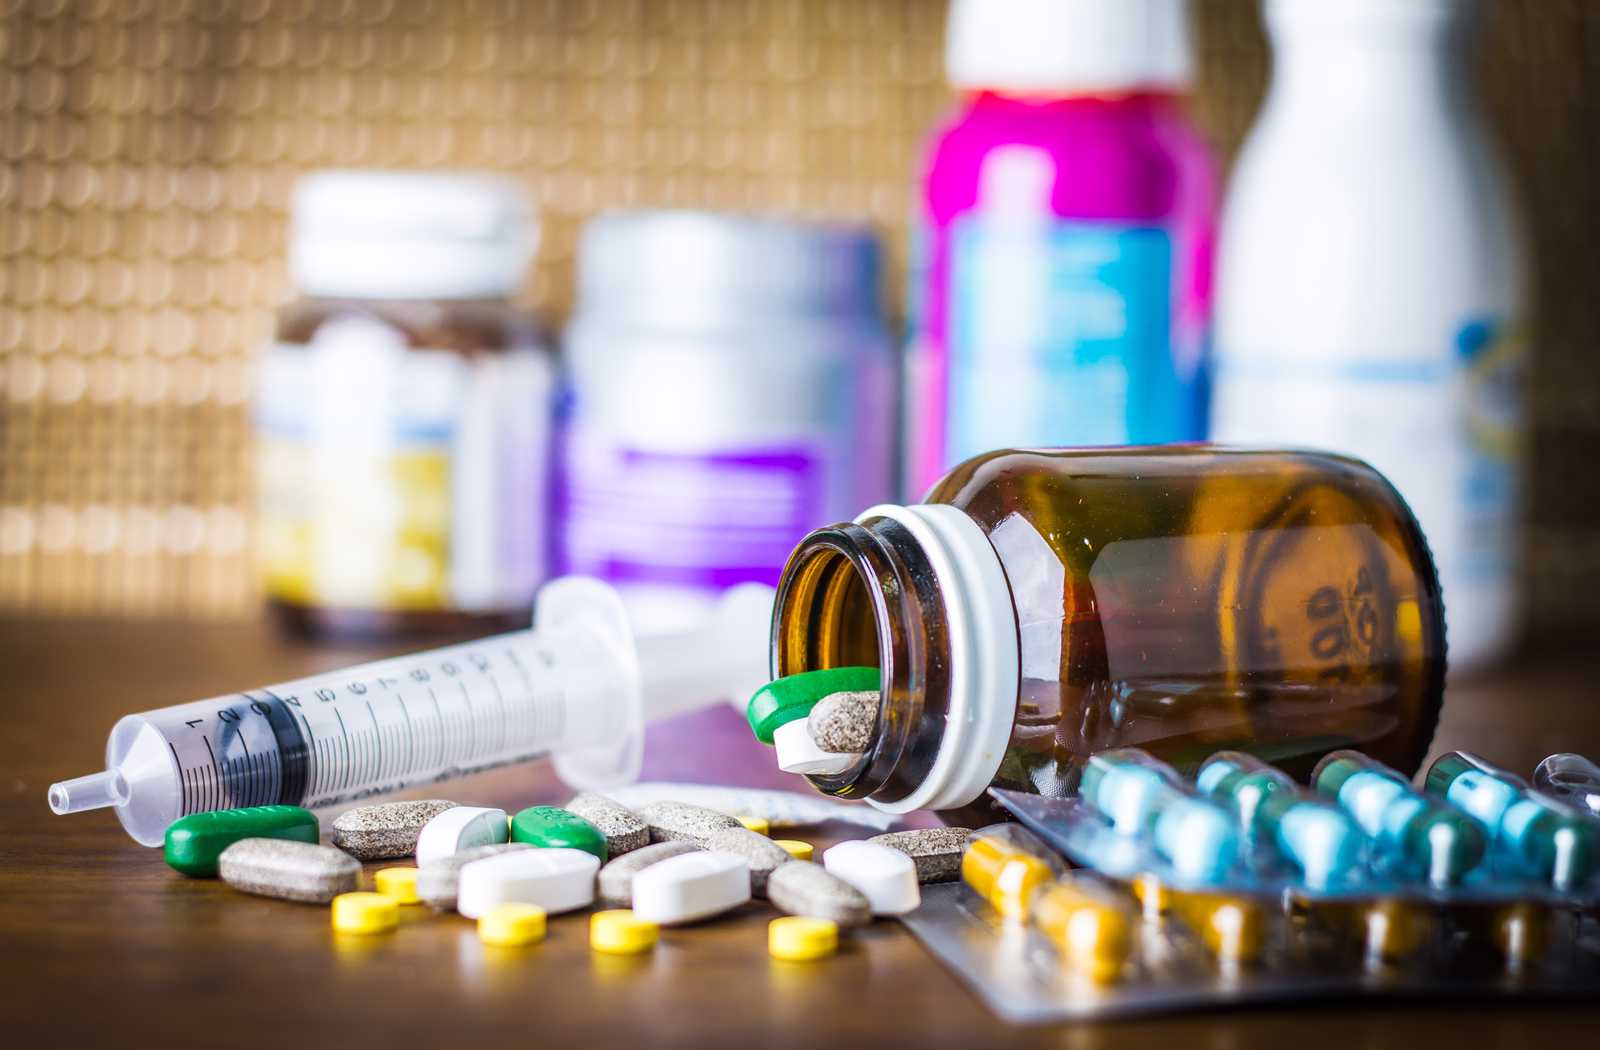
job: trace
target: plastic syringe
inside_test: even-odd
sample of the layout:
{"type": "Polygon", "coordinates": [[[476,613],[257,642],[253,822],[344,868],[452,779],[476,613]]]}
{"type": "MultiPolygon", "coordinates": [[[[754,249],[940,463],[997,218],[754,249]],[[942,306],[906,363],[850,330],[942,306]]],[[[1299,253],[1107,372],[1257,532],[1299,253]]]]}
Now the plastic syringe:
{"type": "Polygon", "coordinates": [[[160,845],[167,825],[187,813],[271,803],[326,807],[548,754],[560,778],[577,789],[597,789],[629,782],[639,775],[645,723],[726,699],[743,700],[767,680],[772,590],[756,583],[734,588],[696,629],[676,634],[634,637],[617,593],[598,580],[570,577],[551,582],[540,591],[532,628],[209,699],[128,715],[117,721],[108,739],[105,771],[51,785],[47,800],[57,815],[113,806],[131,837],[148,846],[160,845]]]}

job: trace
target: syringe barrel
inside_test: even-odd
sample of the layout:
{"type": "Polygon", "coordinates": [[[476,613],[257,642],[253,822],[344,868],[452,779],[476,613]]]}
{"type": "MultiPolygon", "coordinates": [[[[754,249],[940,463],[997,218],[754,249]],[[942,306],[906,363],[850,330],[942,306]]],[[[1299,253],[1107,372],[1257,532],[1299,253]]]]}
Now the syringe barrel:
{"type": "Polygon", "coordinates": [[[636,648],[617,594],[599,581],[571,577],[550,583],[541,593],[536,627],[261,688],[127,716],[114,727],[107,745],[107,772],[52,786],[49,802],[58,813],[112,805],[134,839],[156,846],[169,823],[192,812],[281,803],[324,808],[553,752],[559,774],[581,788],[612,786],[636,777],[644,723],[752,689],[766,680],[764,643],[770,614],[771,588],[735,588],[707,622],[674,638],[649,639],[636,648]]]}
{"type": "Polygon", "coordinates": [[[153,845],[168,823],[188,813],[241,806],[288,804],[322,807],[392,792],[564,748],[598,745],[619,732],[625,691],[631,686],[607,639],[578,626],[517,632],[126,717],[116,726],[108,743],[108,769],[122,771],[130,796],[118,813],[134,837],[153,845]]]}

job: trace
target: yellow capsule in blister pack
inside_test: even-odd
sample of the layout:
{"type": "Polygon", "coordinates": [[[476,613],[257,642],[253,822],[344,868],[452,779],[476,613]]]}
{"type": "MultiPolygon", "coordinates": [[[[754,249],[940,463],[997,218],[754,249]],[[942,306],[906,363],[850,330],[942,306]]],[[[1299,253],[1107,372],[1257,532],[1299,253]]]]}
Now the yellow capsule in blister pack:
{"type": "Polygon", "coordinates": [[[1250,897],[1218,892],[1185,890],[1165,885],[1152,876],[1144,875],[1133,880],[1131,887],[1143,907],[1146,918],[1173,917],[1195,934],[1219,962],[1230,965],[1252,963],[1260,958],[1265,945],[1268,915],[1263,903],[1250,897]]]}
{"type": "Polygon", "coordinates": [[[1503,959],[1507,972],[1519,972],[1538,962],[1550,950],[1556,927],[1556,914],[1552,906],[1545,902],[1530,900],[1479,902],[1452,905],[1450,912],[1452,918],[1469,939],[1491,945],[1503,959]]]}
{"type": "Polygon", "coordinates": [[[1041,889],[1032,900],[1031,915],[1034,925],[1049,938],[1070,970],[1098,983],[1110,983],[1119,979],[1131,954],[1138,917],[1126,898],[1085,875],[1071,873],[1041,889]]]}
{"type": "Polygon", "coordinates": [[[1393,897],[1352,900],[1306,902],[1306,915],[1358,947],[1368,965],[1396,963],[1416,956],[1426,948],[1437,928],[1437,921],[1432,908],[1425,902],[1393,897]]]}
{"type": "Polygon", "coordinates": [[[1024,829],[1015,824],[999,824],[974,832],[962,854],[962,880],[1003,916],[1009,919],[1026,919],[1030,900],[1039,889],[1062,872],[1063,866],[1050,850],[1024,829]]]}

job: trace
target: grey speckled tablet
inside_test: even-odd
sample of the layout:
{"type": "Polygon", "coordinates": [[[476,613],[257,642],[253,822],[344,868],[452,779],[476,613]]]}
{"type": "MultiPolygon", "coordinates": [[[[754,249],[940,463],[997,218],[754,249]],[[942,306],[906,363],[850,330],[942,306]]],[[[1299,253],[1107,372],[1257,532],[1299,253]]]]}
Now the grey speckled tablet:
{"type": "Polygon", "coordinates": [[[701,847],[687,840],[674,840],[647,845],[609,862],[599,869],[597,880],[597,897],[608,907],[630,907],[632,903],[632,880],[638,872],[658,862],[688,853],[700,851],[701,847]]]}
{"type": "Polygon", "coordinates": [[[236,889],[258,895],[308,903],[326,903],[339,894],[357,890],[362,867],[355,859],[334,847],[281,839],[253,838],[238,841],[223,851],[218,860],[219,878],[236,889]]]}
{"type": "Polygon", "coordinates": [[[879,714],[880,694],[876,691],[855,691],[829,694],[817,702],[808,716],[807,731],[819,750],[833,754],[852,754],[864,752],[870,744],[879,714]]]}
{"type": "Polygon", "coordinates": [[[770,902],[786,913],[829,919],[843,927],[865,925],[872,920],[870,904],[864,895],[814,862],[794,860],[773,870],[767,881],[767,895],[770,902]]]}
{"type": "Polygon", "coordinates": [[[871,837],[868,842],[888,846],[910,856],[914,863],[919,883],[954,882],[960,878],[962,855],[971,834],[970,829],[951,827],[886,833],[871,837]]]}
{"type": "Polygon", "coordinates": [[[419,900],[435,910],[450,911],[455,909],[461,868],[470,862],[503,853],[535,848],[525,843],[500,843],[473,847],[418,867],[416,890],[419,900]]]}
{"type": "Polygon", "coordinates": [[[419,834],[423,826],[436,815],[458,804],[444,800],[419,800],[391,802],[358,807],[342,813],[333,821],[331,838],[334,845],[362,861],[410,857],[414,855],[419,834]]]}
{"type": "Polygon", "coordinates": [[[789,852],[769,838],[741,826],[737,828],[724,828],[713,832],[706,837],[706,848],[715,851],[730,852],[746,858],[750,864],[752,894],[759,897],[765,896],[769,876],[776,868],[793,860],[789,852]]]}
{"type": "Polygon", "coordinates": [[[564,808],[593,824],[605,838],[608,856],[614,858],[648,845],[651,839],[649,826],[634,812],[602,794],[587,792],[575,796],[564,808]]]}
{"type": "Polygon", "coordinates": [[[712,832],[726,828],[740,828],[744,827],[734,817],[705,808],[681,802],[665,800],[648,804],[636,811],[649,827],[652,842],[688,840],[704,848],[708,837],[712,832]]]}

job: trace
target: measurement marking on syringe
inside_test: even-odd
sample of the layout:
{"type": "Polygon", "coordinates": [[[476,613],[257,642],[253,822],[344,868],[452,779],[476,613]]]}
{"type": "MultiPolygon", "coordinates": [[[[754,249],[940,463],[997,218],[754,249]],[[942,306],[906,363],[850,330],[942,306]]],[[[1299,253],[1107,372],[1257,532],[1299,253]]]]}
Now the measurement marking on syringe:
{"type": "MultiPolygon", "coordinates": [[[[207,792],[208,809],[225,808],[220,800],[219,779],[214,772],[210,779],[212,786],[207,792]]],[[[208,735],[203,733],[202,738],[210,760],[210,770],[215,771],[219,768],[215,753],[208,735]]]]}
{"type": "Polygon", "coordinates": [[[176,768],[180,771],[180,789],[181,799],[180,804],[182,813],[187,814],[192,811],[189,808],[189,792],[187,772],[180,759],[174,746],[169,739],[168,744],[172,754],[176,768]]]}
{"type": "Polygon", "coordinates": [[[342,739],[344,744],[345,760],[343,764],[344,776],[338,788],[342,791],[347,790],[354,772],[354,754],[350,739],[349,732],[339,712],[335,707],[334,713],[340,727],[342,739]]]}
{"type": "Polygon", "coordinates": [[[397,691],[395,698],[402,711],[406,726],[406,753],[410,758],[410,764],[405,772],[409,775],[415,772],[417,760],[414,730],[408,708],[404,702],[403,698],[397,691]]]}
{"type": "Polygon", "coordinates": [[[367,701],[366,706],[374,727],[377,752],[376,771],[377,777],[381,779],[384,773],[384,759],[382,735],[383,730],[372,707],[371,701],[367,701]]]}
{"type": "Polygon", "coordinates": [[[233,772],[229,767],[237,767],[238,761],[231,763],[224,759],[224,779],[237,781],[244,781],[245,790],[232,792],[232,797],[240,799],[240,805],[248,806],[257,804],[254,790],[255,784],[255,770],[248,747],[242,736],[236,733],[240,746],[245,752],[244,775],[240,776],[237,772],[233,772]]]}
{"type": "Polygon", "coordinates": [[[467,756],[476,756],[478,752],[477,744],[478,740],[477,714],[472,704],[469,692],[464,683],[458,683],[468,712],[467,723],[471,733],[468,744],[467,751],[467,756]]]}
{"type": "Polygon", "coordinates": [[[503,753],[507,748],[508,715],[504,696],[496,678],[491,675],[489,681],[495,692],[499,711],[499,743],[496,753],[503,753]]]}
{"type": "Polygon", "coordinates": [[[450,732],[446,726],[443,714],[436,694],[431,686],[427,689],[430,700],[435,709],[439,743],[438,748],[438,757],[435,765],[442,768],[448,764],[446,760],[449,752],[450,732]]]}
{"type": "Polygon", "coordinates": [[[508,647],[505,651],[508,659],[522,678],[527,695],[528,723],[528,738],[521,743],[527,744],[534,739],[551,739],[541,733],[541,722],[543,715],[537,702],[537,697],[532,678],[514,648],[508,647]]]}

